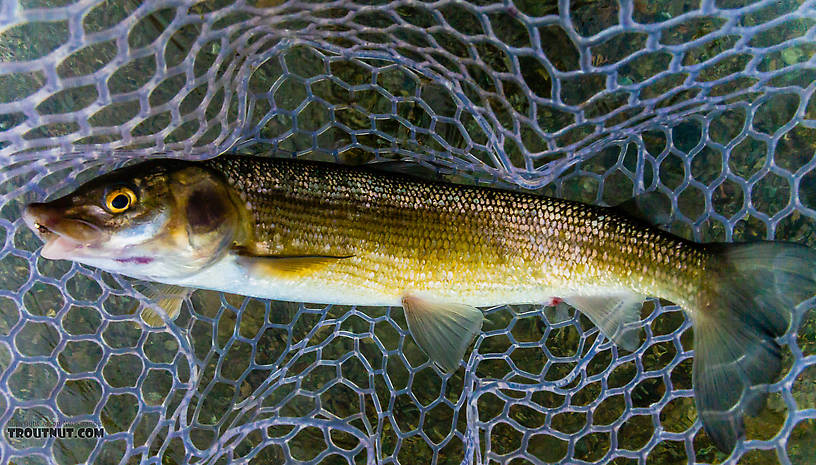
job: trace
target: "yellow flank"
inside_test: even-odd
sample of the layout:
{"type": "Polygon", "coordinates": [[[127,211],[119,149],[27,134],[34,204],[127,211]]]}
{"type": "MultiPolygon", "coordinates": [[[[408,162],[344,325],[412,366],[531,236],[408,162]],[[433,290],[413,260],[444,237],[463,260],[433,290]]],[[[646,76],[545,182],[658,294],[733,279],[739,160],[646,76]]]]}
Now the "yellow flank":
{"type": "MultiPolygon", "coordinates": [[[[216,171],[222,173],[245,207],[248,226],[242,250],[253,256],[290,257],[350,257],[343,259],[329,259],[298,268],[306,275],[326,283],[344,284],[388,296],[400,296],[407,291],[422,292],[471,305],[540,302],[553,290],[586,294],[598,290],[620,289],[665,298],[690,308],[686,299],[696,294],[708,257],[698,245],[664,233],[620,214],[616,210],[516,192],[420,181],[409,177],[379,174],[370,170],[309,162],[236,157],[219,157],[206,163],[216,171]]],[[[281,263],[264,265],[273,275],[281,263]]]]}

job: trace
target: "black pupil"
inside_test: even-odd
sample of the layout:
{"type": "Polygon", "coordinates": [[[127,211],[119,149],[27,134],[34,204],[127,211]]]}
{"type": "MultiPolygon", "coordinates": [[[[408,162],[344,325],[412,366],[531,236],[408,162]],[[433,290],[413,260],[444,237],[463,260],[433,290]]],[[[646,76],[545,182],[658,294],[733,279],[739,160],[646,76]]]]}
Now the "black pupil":
{"type": "Polygon", "coordinates": [[[115,209],[123,209],[127,207],[129,202],[129,197],[124,194],[118,194],[113,198],[111,202],[111,206],[115,209]]]}

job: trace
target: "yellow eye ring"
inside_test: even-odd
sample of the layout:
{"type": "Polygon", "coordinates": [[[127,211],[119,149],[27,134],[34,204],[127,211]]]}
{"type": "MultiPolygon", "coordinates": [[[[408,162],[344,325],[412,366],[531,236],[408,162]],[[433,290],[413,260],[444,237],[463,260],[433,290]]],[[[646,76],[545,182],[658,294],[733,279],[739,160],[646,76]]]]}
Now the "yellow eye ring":
{"type": "Polygon", "coordinates": [[[105,205],[108,210],[113,213],[120,213],[125,211],[131,207],[137,200],[136,194],[130,189],[126,187],[122,187],[111,191],[106,196],[105,201],[105,205]]]}

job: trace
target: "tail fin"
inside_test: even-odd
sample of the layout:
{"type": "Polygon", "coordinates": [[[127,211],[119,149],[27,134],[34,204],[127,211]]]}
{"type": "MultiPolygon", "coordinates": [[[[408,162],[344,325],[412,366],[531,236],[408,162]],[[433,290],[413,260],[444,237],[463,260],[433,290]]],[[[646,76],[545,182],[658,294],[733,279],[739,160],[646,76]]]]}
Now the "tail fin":
{"type": "Polygon", "coordinates": [[[728,453],[744,434],[743,414],[755,415],[762,407],[767,391],[767,384],[773,382],[781,370],[781,347],[775,339],[785,333],[791,321],[793,306],[804,298],[812,295],[815,286],[816,251],[798,244],[777,242],[759,242],[744,244],[710,244],[706,246],[712,254],[712,274],[707,277],[711,287],[701,295],[697,308],[693,311],[695,355],[693,367],[693,382],[697,409],[706,432],[717,447],[728,453]]]}

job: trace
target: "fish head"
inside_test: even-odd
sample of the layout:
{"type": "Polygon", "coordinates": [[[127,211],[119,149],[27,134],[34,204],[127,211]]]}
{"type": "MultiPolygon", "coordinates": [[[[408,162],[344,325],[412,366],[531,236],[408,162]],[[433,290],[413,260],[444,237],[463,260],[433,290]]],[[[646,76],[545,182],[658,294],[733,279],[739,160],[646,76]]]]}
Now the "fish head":
{"type": "Polygon", "coordinates": [[[229,189],[218,174],[196,163],[167,160],[158,160],[127,167],[99,177],[81,186],[70,194],[49,202],[28,204],[24,209],[23,220],[45,243],[40,253],[43,258],[70,260],[138,278],[156,280],[185,277],[196,273],[221,258],[230,247],[238,231],[239,213],[229,189]]]}

